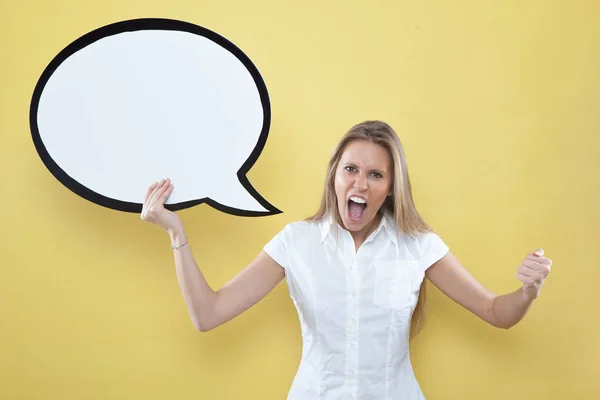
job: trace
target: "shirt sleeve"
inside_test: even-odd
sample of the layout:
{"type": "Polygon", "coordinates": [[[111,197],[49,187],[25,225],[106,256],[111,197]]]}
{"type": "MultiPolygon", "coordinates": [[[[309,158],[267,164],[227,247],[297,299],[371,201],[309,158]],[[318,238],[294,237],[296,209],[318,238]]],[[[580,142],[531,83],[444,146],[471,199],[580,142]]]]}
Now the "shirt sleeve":
{"type": "Polygon", "coordinates": [[[423,263],[423,269],[425,270],[444,256],[449,252],[449,248],[444,242],[435,232],[430,232],[425,234],[421,245],[421,256],[423,263]]]}
{"type": "Polygon", "coordinates": [[[289,265],[289,251],[288,251],[290,240],[291,229],[289,223],[267,243],[263,248],[266,253],[282,267],[285,269],[287,269],[289,265]]]}

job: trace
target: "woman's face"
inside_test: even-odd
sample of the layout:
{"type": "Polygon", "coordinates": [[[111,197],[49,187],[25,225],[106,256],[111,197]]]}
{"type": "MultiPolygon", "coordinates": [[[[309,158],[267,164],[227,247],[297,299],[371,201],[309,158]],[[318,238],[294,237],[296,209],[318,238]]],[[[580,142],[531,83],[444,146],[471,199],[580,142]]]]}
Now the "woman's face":
{"type": "Polygon", "coordinates": [[[377,213],[391,190],[392,167],[390,162],[390,158],[386,150],[381,146],[365,140],[354,140],[347,145],[340,159],[335,175],[335,191],[338,203],[338,209],[344,226],[348,231],[356,232],[369,229],[377,213]]]}

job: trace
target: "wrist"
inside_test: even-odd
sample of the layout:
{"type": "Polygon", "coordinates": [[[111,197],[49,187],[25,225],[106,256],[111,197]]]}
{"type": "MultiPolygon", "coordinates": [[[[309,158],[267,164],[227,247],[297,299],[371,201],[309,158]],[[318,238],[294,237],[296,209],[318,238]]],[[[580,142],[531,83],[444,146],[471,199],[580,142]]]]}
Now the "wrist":
{"type": "Polygon", "coordinates": [[[539,291],[536,287],[532,286],[522,286],[521,291],[521,293],[524,299],[530,301],[535,300],[539,295],[539,291]]]}
{"type": "Polygon", "coordinates": [[[179,228],[175,229],[169,229],[168,231],[172,246],[178,246],[182,244],[186,240],[187,236],[185,232],[182,228],[179,228]]]}

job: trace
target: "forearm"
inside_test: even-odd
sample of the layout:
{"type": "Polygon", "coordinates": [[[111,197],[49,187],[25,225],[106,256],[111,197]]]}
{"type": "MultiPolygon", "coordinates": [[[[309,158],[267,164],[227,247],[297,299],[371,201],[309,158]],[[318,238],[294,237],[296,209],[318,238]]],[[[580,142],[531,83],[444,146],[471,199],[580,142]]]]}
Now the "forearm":
{"type": "MultiPolygon", "coordinates": [[[[173,250],[177,277],[189,314],[195,326],[198,330],[203,331],[210,329],[210,319],[216,294],[208,284],[196,263],[188,243],[183,246],[173,250]]],[[[186,239],[186,235],[183,229],[169,232],[172,246],[179,246],[185,243],[186,239]]]]}
{"type": "Polygon", "coordinates": [[[533,293],[529,290],[522,287],[513,292],[503,295],[496,296],[493,301],[491,310],[492,320],[491,322],[494,326],[506,329],[510,328],[518,323],[525,317],[537,295],[533,293]]]}

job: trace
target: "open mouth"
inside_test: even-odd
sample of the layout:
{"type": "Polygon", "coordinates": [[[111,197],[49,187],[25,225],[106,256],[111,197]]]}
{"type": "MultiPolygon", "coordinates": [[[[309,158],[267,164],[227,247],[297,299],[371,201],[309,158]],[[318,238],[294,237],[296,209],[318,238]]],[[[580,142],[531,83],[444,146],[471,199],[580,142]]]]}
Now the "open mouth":
{"type": "Polygon", "coordinates": [[[365,199],[357,196],[350,196],[348,203],[348,218],[353,222],[360,222],[367,207],[367,203],[365,199]]]}

